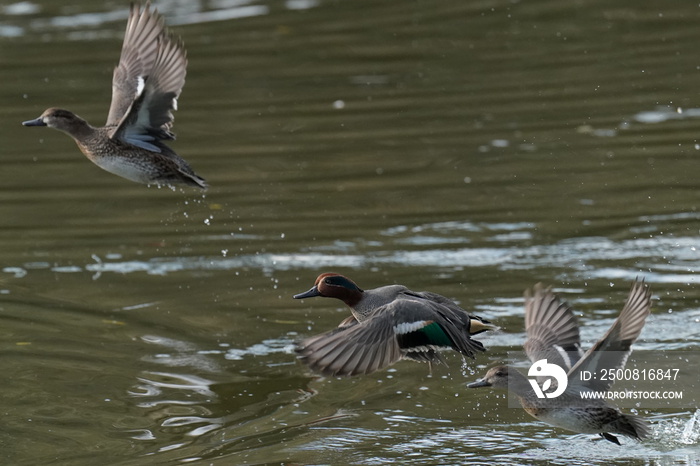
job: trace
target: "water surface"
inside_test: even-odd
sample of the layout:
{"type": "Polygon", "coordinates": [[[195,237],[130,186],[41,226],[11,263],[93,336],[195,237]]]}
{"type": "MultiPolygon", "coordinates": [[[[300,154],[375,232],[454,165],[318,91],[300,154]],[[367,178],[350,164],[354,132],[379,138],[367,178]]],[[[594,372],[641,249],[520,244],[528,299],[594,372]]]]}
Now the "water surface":
{"type": "Polygon", "coordinates": [[[128,5],[120,2],[22,2],[3,6],[0,21],[0,117],[4,178],[0,208],[0,329],[4,350],[2,457],[6,464],[480,464],[697,464],[700,422],[694,406],[639,411],[653,421],[654,437],[645,443],[626,442],[622,448],[540,424],[520,410],[507,408],[504,394],[463,387],[523,343],[522,290],[539,281],[553,285],[578,311],[587,346],[603,334],[623,304],[631,280],[642,275],[654,289],[654,308],[636,351],[693,351],[700,345],[698,166],[698,7],[694,4],[643,5],[628,0],[577,2],[310,1],[274,2],[155,2],[188,49],[188,77],[177,111],[173,146],[212,186],[206,193],[143,187],[101,171],[86,160],[68,137],[54,131],[19,126],[51,105],[68,108],[97,125],[107,117],[112,70],[118,58],[128,5]],[[345,273],[366,288],[395,283],[443,294],[502,326],[503,332],[482,338],[490,352],[465,365],[457,355],[448,355],[448,368],[401,362],[385,372],[352,379],[317,379],[290,352],[294,340],[330,329],[348,314],[340,303],[322,299],[293,301],[291,295],[308,289],[318,273],[330,270],[345,273]]]}

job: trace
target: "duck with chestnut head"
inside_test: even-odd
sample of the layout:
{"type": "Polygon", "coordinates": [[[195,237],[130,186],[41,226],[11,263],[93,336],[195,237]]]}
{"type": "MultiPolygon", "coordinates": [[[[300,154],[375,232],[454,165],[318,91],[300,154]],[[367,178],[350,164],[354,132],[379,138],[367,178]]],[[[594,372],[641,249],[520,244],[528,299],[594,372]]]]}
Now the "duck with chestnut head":
{"type": "Polygon", "coordinates": [[[295,299],[318,297],[336,298],[347,304],[352,314],[335,329],[306,339],[298,344],[296,350],[302,360],[314,371],[330,376],[351,376],[371,373],[384,368],[404,358],[427,363],[445,363],[439,351],[451,349],[471,358],[485,350],[484,346],[472,336],[497,327],[481,317],[469,314],[452,300],[433,292],[415,292],[402,285],[389,285],[365,291],[349,278],[336,273],[323,273],[316,280],[313,287],[306,292],[295,295],[295,299]]]}

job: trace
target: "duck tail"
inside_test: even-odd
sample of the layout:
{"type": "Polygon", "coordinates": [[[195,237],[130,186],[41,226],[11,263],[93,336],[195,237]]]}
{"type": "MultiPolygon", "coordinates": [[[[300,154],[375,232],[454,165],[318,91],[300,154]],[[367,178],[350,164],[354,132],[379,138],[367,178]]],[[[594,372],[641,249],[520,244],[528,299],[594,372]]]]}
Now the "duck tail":
{"type": "Polygon", "coordinates": [[[183,176],[183,180],[185,184],[205,190],[208,188],[208,184],[205,179],[201,177],[193,172],[189,173],[182,172],[183,176]]]}
{"type": "Polygon", "coordinates": [[[481,333],[485,331],[493,331],[500,330],[500,327],[493,324],[489,321],[480,317],[476,316],[469,316],[470,321],[469,330],[469,335],[475,335],[481,333]]]}

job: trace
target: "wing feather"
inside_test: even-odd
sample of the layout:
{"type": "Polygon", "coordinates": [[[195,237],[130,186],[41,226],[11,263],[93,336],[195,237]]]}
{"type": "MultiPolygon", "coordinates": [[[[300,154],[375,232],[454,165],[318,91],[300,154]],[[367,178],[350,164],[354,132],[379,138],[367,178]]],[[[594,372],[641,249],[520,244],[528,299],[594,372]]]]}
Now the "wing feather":
{"type": "Polygon", "coordinates": [[[171,130],[174,118],[172,112],[177,109],[177,100],[185,83],[187,62],[184,46],[180,39],[168,33],[159,14],[148,5],[142,12],[136,7],[132,6],[122,58],[115,72],[114,80],[117,91],[113,91],[113,99],[107,124],[117,125],[111,136],[142,148],[170,156],[170,152],[160,141],[175,138],[171,130]],[[141,48],[148,50],[147,58],[139,59],[143,54],[141,48]],[[155,55],[151,52],[155,49],[155,55]]]}
{"type": "Polygon", "coordinates": [[[562,302],[549,288],[545,288],[539,283],[531,290],[525,290],[525,326],[528,339],[523,346],[529,359],[533,362],[543,359],[547,359],[549,363],[557,364],[568,370],[578,361],[583,354],[580,344],[580,336],[578,326],[573,311],[566,302],[562,302]]]}
{"type": "MultiPolygon", "coordinates": [[[[624,368],[631,351],[631,346],[640,334],[651,309],[651,292],[649,286],[643,281],[634,280],[628,298],[620,314],[605,335],[594,344],[568,373],[569,380],[579,380],[578,374],[584,370],[594,372],[605,368],[609,369],[624,368]]],[[[608,390],[613,384],[613,380],[598,380],[594,378],[584,384],[589,388],[601,391],[608,390]]]]}
{"type": "Polygon", "coordinates": [[[127,24],[119,62],[113,73],[112,92],[112,99],[107,119],[106,126],[115,126],[120,122],[138,95],[139,87],[143,86],[146,77],[150,75],[156,60],[158,52],[158,38],[163,32],[165,27],[162,17],[150,9],[148,2],[143,9],[136,3],[132,3],[127,24]]]}

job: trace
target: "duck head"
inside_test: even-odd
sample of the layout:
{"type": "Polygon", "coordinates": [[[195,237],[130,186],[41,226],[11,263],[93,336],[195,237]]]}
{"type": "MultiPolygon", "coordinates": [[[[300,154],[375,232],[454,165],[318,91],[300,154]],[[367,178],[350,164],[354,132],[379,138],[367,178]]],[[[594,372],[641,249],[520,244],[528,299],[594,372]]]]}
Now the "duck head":
{"type": "Polygon", "coordinates": [[[315,297],[319,296],[339,299],[351,307],[358,303],[362,298],[363,290],[349,278],[336,273],[324,273],[318,276],[313,287],[307,291],[293,296],[294,299],[301,299],[315,297]]]}
{"type": "Polygon", "coordinates": [[[509,368],[506,366],[497,366],[492,368],[480,379],[474,382],[467,384],[467,388],[493,387],[507,389],[508,387],[508,382],[509,368]]]}
{"type": "Polygon", "coordinates": [[[43,112],[41,116],[33,120],[24,121],[22,124],[25,126],[46,126],[66,132],[70,134],[83,127],[87,126],[87,122],[70,111],[58,108],[49,108],[43,112]]]}

